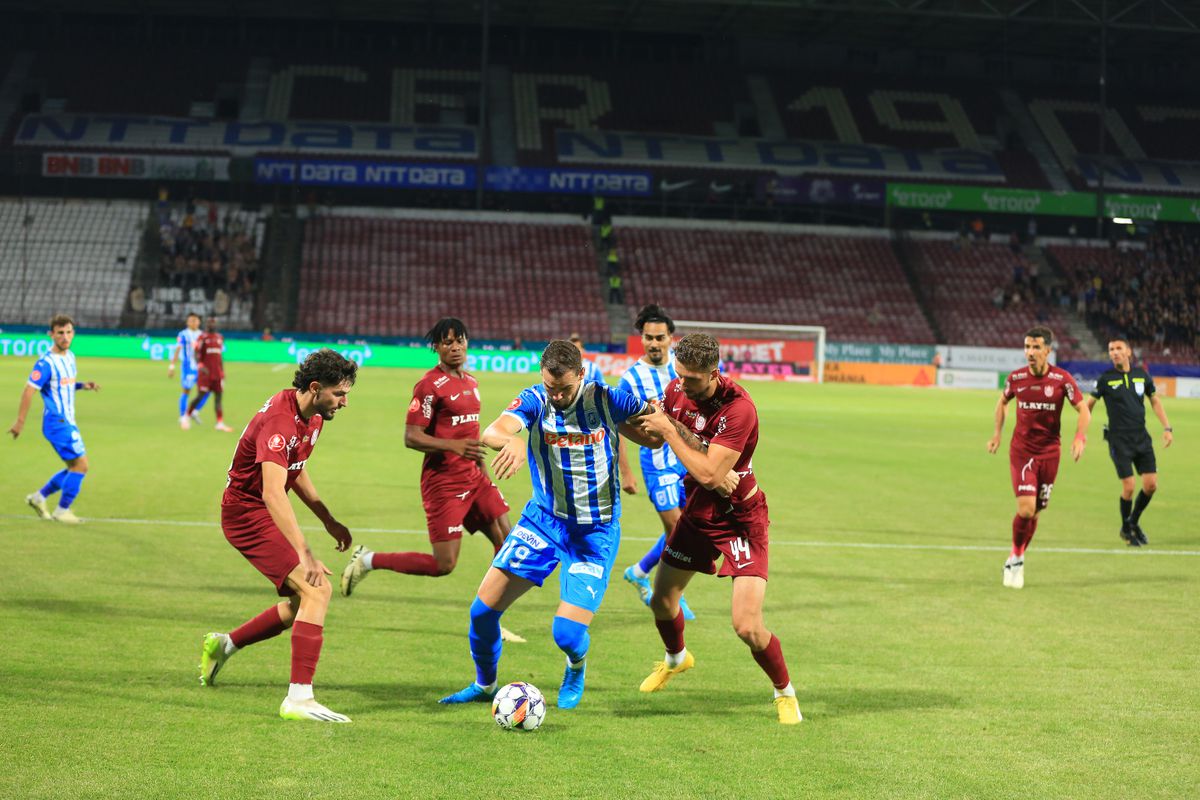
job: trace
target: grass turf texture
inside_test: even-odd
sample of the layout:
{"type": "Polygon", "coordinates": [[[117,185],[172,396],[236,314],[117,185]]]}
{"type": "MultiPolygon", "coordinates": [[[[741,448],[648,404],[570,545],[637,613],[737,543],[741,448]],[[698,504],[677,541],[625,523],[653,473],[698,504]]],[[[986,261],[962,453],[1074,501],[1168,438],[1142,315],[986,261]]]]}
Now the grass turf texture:
{"type": "MultiPolygon", "coordinates": [[[[492,554],[480,537],[466,538],[457,571],[441,580],[376,572],[350,600],[334,596],[317,681],[317,699],[355,719],[349,726],[286,723],[275,716],[288,679],[288,637],[249,647],[231,659],[212,690],[196,685],[202,634],[231,628],[274,602],[272,587],[224,541],[216,521],[224,475],[237,435],[213,432],[211,403],[202,426],[181,432],[176,422],[177,385],[159,364],[93,359],[81,362],[81,377],[103,383],[102,393],[80,393],[76,408],[92,467],[75,508],[89,523],[75,528],[36,520],[22,501],[61,465],[41,436],[38,399],[21,439],[0,443],[0,536],[8,564],[0,588],[0,797],[19,797],[485,797],[501,793],[553,797],[1180,797],[1197,795],[1200,683],[1195,679],[1200,556],[1154,552],[1197,550],[1195,522],[1200,404],[1166,401],[1180,440],[1158,455],[1163,488],[1143,519],[1153,548],[1131,552],[1117,539],[1117,483],[1100,434],[1101,408],[1082,464],[1065,462],[1028,558],[1026,588],[1018,593],[1000,586],[1013,508],[1006,456],[985,453],[996,393],[755,383],[763,436],[754,461],[771,506],[773,545],[765,621],[782,639],[806,721],[795,729],[775,723],[768,681],[729,629],[729,582],[698,576],[686,594],[699,617],[686,631],[699,665],[656,696],[640,696],[636,688],[662,650],[649,613],[619,576],[659,532],[645,494],[624,500],[623,545],[607,599],[592,628],[587,694],[575,712],[549,708],[545,725],[534,735],[501,732],[483,705],[445,709],[434,701],[473,679],[466,638],[468,604],[492,554]],[[97,519],[157,520],[150,525],[97,519]]],[[[308,466],[326,502],[362,543],[378,550],[428,550],[425,535],[368,529],[424,530],[418,491],[420,454],[402,448],[403,418],[417,372],[366,369],[308,466]]],[[[553,701],[564,663],[549,634],[558,583],[553,578],[507,613],[503,623],[531,641],[505,647],[500,678],[533,682],[553,701]]],[[[291,367],[229,365],[227,419],[237,432],[270,394],[290,383],[291,367]]],[[[486,375],[482,381],[484,425],[531,379],[486,375]]],[[[298,502],[298,516],[318,556],[337,574],[346,561],[298,502]]],[[[30,361],[5,357],[0,366],[12,413],[30,361]]],[[[527,473],[502,486],[517,516],[529,493],[527,473]]]]}

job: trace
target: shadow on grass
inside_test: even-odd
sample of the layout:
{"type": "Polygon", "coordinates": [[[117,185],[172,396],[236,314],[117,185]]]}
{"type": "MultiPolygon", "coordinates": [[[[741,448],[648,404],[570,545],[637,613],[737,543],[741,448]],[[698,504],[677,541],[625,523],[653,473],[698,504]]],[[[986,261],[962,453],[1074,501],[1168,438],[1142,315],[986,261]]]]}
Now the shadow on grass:
{"type": "MultiPolygon", "coordinates": [[[[832,718],[895,712],[910,713],[915,710],[959,707],[960,701],[958,696],[943,692],[909,689],[865,688],[855,690],[800,691],[800,707],[806,719],[832,718]]],[[[670,694],[670,701],[647,695],[610,698],[612,707],[608,713],[620,717],[663,716],[725,716],[740,707],[760,707],[764,705],[764,692],[744,692],[727,694],[721,704],[714,705],[710,699],[697,694],[689,696],[684,692],[670,694]]]]}

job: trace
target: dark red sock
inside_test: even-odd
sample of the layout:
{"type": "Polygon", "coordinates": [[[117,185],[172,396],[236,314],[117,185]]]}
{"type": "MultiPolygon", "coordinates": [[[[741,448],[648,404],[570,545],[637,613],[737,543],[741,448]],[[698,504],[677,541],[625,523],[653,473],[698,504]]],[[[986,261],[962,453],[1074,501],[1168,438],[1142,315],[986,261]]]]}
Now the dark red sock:
{"type": "Polygon", "coordinates": [[[1012,555],[1019,556],[1023,555],[1028,539],[1032,537],[1029,531],[1029,524],[1031,520],[1018,515],[1013,517],[1012,528],[1012,555]]]}
{"type": "Polygon", "coordinates": [[[1034,516],[1027,521],[1027,528],[1022,550],[1022,555],[1029,545],[1030,545],[1036,531],[1038,523],[1038,517],[1034,516]]]}
{"type": "Polygon", "coordinates": [[[789,673],[782,652],[780,640],[773,633],[769,643],[764,650],[752,653],[755,660],[768,676],[776,689],[783,690],[790,682],[789,673]]]}
{"type": "Polygon", "coordinates": [[[682,651],[685,647],[683,635],[685,624],[683,615],[680,611],[673,620],[654,620],[667,652],[673,655],[682,651]]]}
{"type": "Polygon", "coordinates": [[[273,605],[258,615],[244,623],[229,634],[230,638],[235,646],[240,648],[277,636],[289,627],[280,618],[277,604],[273,605]]]}
{"type": "Polygon", "coordinates": [[[291,683],[302,684],[312,684],[323,641],[323,626],[297,620],[292,627],[291,683]]]}
{"type": "Polygon", "coordinates": [[[431,555],[426,553],[407,552],[405,553],[375,553],[372,557],[372,569],[385,569],[407,574],[437,576],[441,574],[435,558],[431,555]]]}

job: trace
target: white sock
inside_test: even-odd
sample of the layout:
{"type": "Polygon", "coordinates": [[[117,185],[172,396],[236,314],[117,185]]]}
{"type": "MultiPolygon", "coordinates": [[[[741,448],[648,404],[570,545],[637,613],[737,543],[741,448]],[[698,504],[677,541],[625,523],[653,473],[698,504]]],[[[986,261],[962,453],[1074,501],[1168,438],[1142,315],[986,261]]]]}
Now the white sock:
{"type": "Polygon", "coordinates": [[[45,502],[46,499],[39,490],[32,495],[32,499],[36,502],[45,502]]]}
{"type": "Polygon", "coordinates": [[[221,634],[225,656],[229,656],[235,653],[239,649],[232,641],[231,637],[227,634],[221,634]]]}
{"type": "Polygon", "coordinates": [[[313,688],[311,684],[303,684],[289,683],[288,699],[297,702],[309,701],[314,699],[313,688]]]}
{"type": "Polygon", "coordinates": [[[360,560],[360,562],[364,571],[371,571],[373,568],[373,561],[374,551],[369,551],[364,554],[360,560]]]}
{"type": "Polygon", "coordinates": [[[795,697],[796,695],[795,690],[792,683],[790,682],[782,689],[775,689],[774,693],[775,699],[782,696],[795,697]]]}
{"type": "Polygon", "coordinates": [[[666,653],[665,656],[665,662],[668,667],[673,669],[682,664],[687,654],[686,647],[676,654],[666,653]]]}
{"type": "Polygon", "coordinates": [[[585,664],[586,659],[586,655],[577,662],[572,661],[568,655],[566,658],[567,667],[573,670],[578,670],[583,668],[585,664]]]}
{"type": "Polygon", "coordinates": [[[485,693],[490,694],[494,694],[498,687],[498,681],[494,681],[486,686],[481,685],[476,682],[476,686],[479,686],[485,693]]]}
{"type": "Polygon", "coordinates": [[[639,563],[635,563],[631,568],[634,575],[639,578],[648,578],[648,573],[642,570],[639,563]]]}

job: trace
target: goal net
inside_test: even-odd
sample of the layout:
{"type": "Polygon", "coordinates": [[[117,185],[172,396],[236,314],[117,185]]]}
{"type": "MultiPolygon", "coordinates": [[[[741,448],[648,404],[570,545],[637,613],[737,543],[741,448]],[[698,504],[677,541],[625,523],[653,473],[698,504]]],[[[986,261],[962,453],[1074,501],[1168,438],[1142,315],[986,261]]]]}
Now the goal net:
{"type": "Polygon", "coordinates": [[[779,380],[823,383],[826,345],[826,329],[822,326],[717,322],[690,320],[675,320],[677,337],[691,333],[707,333],[717,338],[720,343],[724,371],[735,379],[746,380],[779,380]]]}

